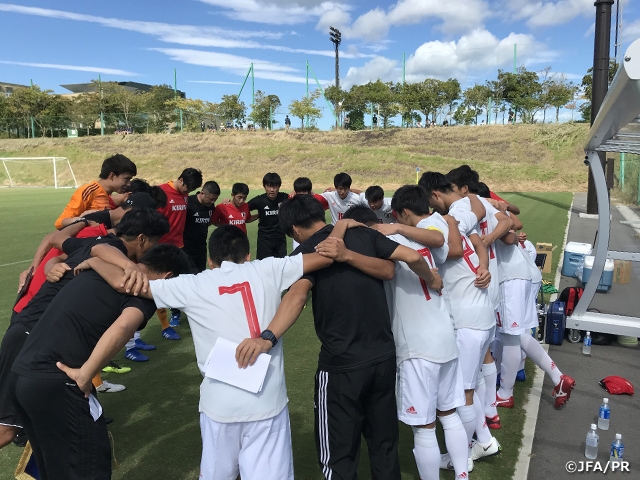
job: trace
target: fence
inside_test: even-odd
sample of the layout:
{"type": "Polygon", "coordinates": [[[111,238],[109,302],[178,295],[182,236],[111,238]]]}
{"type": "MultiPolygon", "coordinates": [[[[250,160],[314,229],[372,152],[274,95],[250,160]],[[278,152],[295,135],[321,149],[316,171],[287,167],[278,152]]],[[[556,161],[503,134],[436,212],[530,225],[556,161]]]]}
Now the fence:
{"type": "Polygon", "coordinates": [[[620,154],[620,159],[616,168],[617,181],[616,184],[616,196],[626,203],[640,205],[640,156],[629,154],[620,154]]]}

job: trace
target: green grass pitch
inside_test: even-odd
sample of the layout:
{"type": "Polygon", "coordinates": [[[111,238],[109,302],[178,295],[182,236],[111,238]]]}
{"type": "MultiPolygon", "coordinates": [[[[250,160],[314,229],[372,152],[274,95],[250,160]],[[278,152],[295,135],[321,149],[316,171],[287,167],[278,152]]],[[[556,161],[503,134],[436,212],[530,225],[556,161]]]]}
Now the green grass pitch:
{"type": "MultiPolygon", "coordinates": [[[[161,339],[159,322],[151,320],[142,335],[145,340],[158,346],[156,351],[149,352],[150,362],[135,364],[117,356],[116,361],[133,367],[133,371],[125,375],[105,374],[103,378],[128,386],[124,392],[99,396],[106,414],[115,420],[109,427],[115,442],[115,455],[120,468],[114,469],[113,479],[189,479],[198,477],[201,448],[198,420],[198,400],[201,377],[196,365],[191,335],[186,321],[178,330],[184,339],[176,342],[161,339]]],[[[0,194],[0,277],[3,287],[0,293],[0,337],[4,334],[16,294],[18,274],[26,267],[42,237],[53,229],[53,223],[71,195],[71,190],[31,189],[1,189],[0,194]]],[[[310,307],[304,310],[299,320],[285,336],[285,364],[290,407],[296,480],[318,480],[323,477],[317,464],[313,431],[313,381],[319,348],[310,307]]],[[[565,193],[523,194],[506,194],[504,198],[519,206],[522,212],[521,217],[531,242],[548,242],[561,247],[572,195],[565,193]]],[[[503,446],[503,454],[476,463],[473,479],[509,479],[514,471],[524,423],[523,405],[532,382],[533,368],[528,364],[528,381],[517,385],[515,409],[500,411],[503,428],[494,433],[503,446]]],[[[411,429],[401,424],[400,449],[403,480],[419,480],[412,452],[413,443],[411,429]]],[[[0,480],[11,480],[21,451],[12,444],[0,451],[0,480]]],[[[370,478],[366,451],[363,447],[359,477],[364,479],[370,478]]],[[[257,223],[249,224],[249,236],[254,249],[257,223]]],[[[443,472],[440,478],[453,479],[453,473],[443,472]]],[[[555,253],[553,261],[554,272],[560,255],[555,253]]]]}

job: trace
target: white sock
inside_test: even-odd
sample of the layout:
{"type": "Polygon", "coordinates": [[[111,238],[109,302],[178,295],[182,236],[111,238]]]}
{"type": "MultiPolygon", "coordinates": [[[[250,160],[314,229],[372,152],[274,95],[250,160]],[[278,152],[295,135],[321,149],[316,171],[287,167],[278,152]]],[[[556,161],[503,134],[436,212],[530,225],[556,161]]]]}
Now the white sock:
{"type": "Polygon", "coordinates": [[[500,388],[497,393],[499,397],[505,400],[513,395],[513,390],[517,373],[517,369],[521,360],[519,336],[502,334],[502,339],[503,349],[502,359],[500,388]]]}
{"type": "Polygon", "coordinates": [[[467,441],[469,448],[471,444],[473,435],[475,431],[476,427],[476,412],[474,404],[462,406],[457,408],[458,414],[466,432],[467,436],[467,441]]]}
{"type": "Polygon", "coordinates": [[[485,395],[484,400],[485,416],[492,418],[498,414],[497,409],[495,405],[497,372],[496,363],[492,362],[493,363],[483,364],[481,373],[484,377],[485,383],[485,395]]]}
{"type": "MultiPolygon", "coordinates": [[[[476,393],[483,403],[480,404],[484,406],[484,400],[486,396],[486,383],[481,371],[480,371],[477,378],[476,387],[474,391],[474,405],[476,402],[475,397],[476,393]]],[[[482,416],[484,417],[484,413],[482,416]]]]}
{"type": "Polygon", "coordinates": [[[436,436],[435,428],[422,428],[412,427],[414,434],[414,447],[413,451],[421,480],[439,480],[440,452],[436,436]]]}
{"type": "Polygon", "coordinates": [[[468,465],[468,459],[469,453],[466,433],[460,417],[458,413],[455,412],[446,416],[438,417],[443,427],[446,447],[457,478],[463,473],[467,473],[468,465]]]}
{"type": "Polygon", "coordinates": [[[494,359],[494,363],[496,367],[496,375],[501,373],[501,368],[503,349],[503,345],[499,337],[500,334],[497,333],[495,339],[493,343],[492,354],[494,359]]]}
{"type": "Polygon", "coordinates": [[[484,406],[480,399],[478,392],[476,391],[474,394],[474,406],[476,414],[476,426],[475,430],[477,439],[479,443],[486,444],[491,441],[492,436],[487,425],[484,412],[485,412],[484,406]]]}
{"type": "Polygon", "coordinates": [[[525,334],[521,334],[521,347],[528,357],[548,375],[552,381],[554,385],[558,384],[562,375],[560,371],[539,342],[529,335],[525,334]]]}
{"type": "Polygon", "coordinates": [[[135,348],[135,336],[127,341],[125,348],[125,350],[129,350],[135,348]]]}

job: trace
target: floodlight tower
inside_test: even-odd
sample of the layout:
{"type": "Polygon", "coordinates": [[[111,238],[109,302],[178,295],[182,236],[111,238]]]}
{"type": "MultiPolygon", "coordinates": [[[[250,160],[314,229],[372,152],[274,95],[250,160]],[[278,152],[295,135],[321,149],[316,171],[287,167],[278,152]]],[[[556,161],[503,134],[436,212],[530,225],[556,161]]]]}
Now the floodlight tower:
{"type": "Polygon", "coordinates": [[[334,43],[335,49],[335,83],[337,88],[341,87],[340,86],[339,75],[339,46],[341,42],[341,32],[334,27],[330,27],[330,42],[334,43]]]}

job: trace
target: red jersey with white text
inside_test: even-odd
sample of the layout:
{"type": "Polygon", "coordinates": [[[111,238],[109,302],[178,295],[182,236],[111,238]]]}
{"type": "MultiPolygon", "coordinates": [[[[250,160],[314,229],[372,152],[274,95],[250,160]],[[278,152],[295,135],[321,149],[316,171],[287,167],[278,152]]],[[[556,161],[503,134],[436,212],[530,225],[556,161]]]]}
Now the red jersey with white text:
{"type": "Polygon", "coordinates": [[[245,234],[247,233],[246,226],[246,222],[250,216],[250,212],[248,204],[244,202],[238,209],[232,202],[230,203],[217,205],[211,219],[211,223],[219,225],[233,225],[241,229],[245,234]]]}
{"type": "Polygon", "coordinates": [[[183,234],[186,222],[187,212],[188,196],[181,193],[175,188],[174,184],[171,180],[170,182],[160,185],[160,187],[165,193],[167,197],[167,202],[165,207],[157,209],[169,220],[170,231],[161,238],[159,243],[167,243],[182,248],[184,244],[183,239],[183,234]]]}

